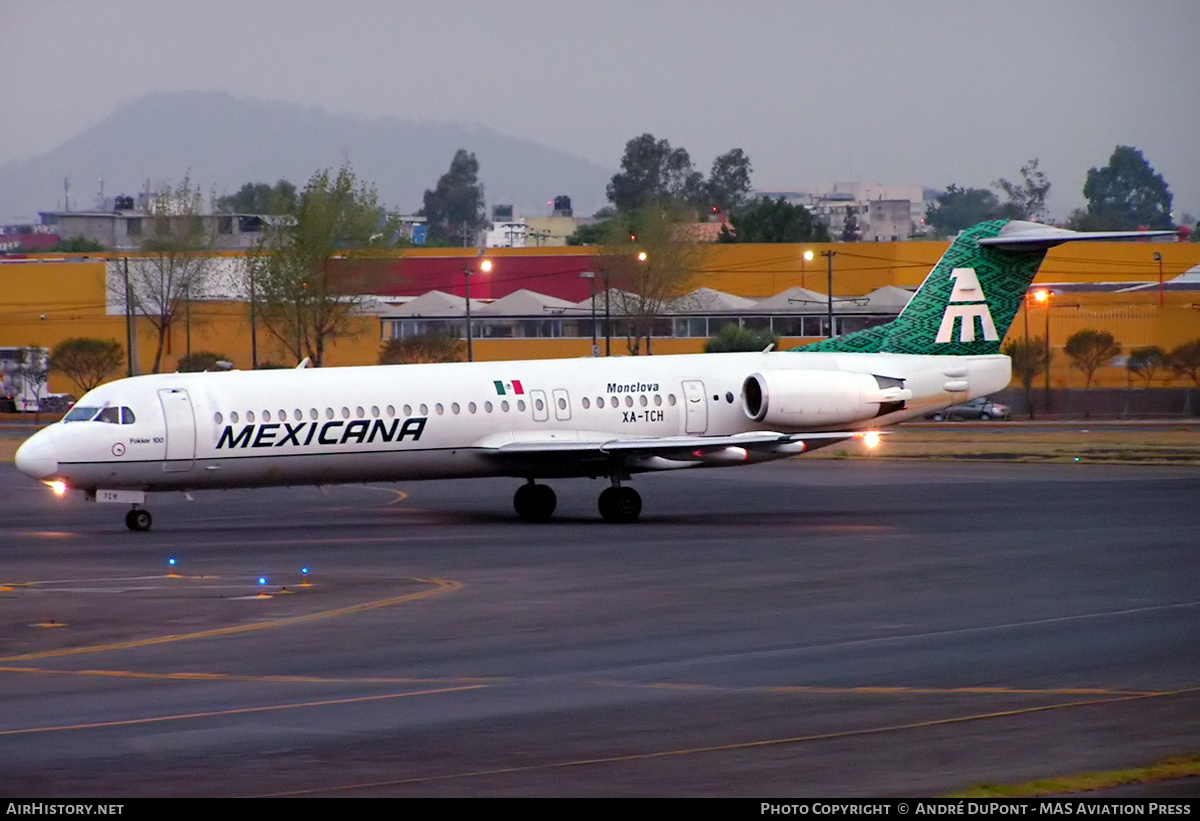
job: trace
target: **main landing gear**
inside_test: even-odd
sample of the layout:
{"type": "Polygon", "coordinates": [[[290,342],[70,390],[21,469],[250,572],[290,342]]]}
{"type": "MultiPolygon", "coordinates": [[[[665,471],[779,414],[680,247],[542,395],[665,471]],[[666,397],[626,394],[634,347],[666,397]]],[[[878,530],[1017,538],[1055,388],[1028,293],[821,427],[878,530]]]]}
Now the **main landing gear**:
{"type": "Polygon", "coordinates": [[[528,483],[518,488],[514,496],[514,507],[518,515],[523,519],[529,521],[544,521],[550,518],[556,507],[556,496],[554,492],[549,486],[535,484],[531,478],[528,483]]]}
{"type": "MultiPolygon", "coordinates": [[[[637,519],[642,509],[642,501],[640,495],[633,488],[621,486],[614,479],[614,484],[601,492],[598,502],[599,513],[606,521],[618,523],[630,523],[637,519]]],[[[556,495],[549,486],[537,484],[531,479],[528,483],[519,487],[514,496],[513,503],[518,516],[527,521],[546,521],[551,517],[556,507],[556,495]]]]}
{"type": "Polygon", "coordinates": [[[601,515],[606,521],[618,523],[629,523],[637,520],[642,508],[642,501],[637,491],[630,487],[626,487],[615,484],[601,492],[598,502],[598,507],[601,515]]]}
{"type": "Polygon", "coordinates": [[[152,523],[152,517],[149,511],[135,507],[128,512],[125,518],[125,524],[130,531],[140,532],[148,531],[151,527],[152,523]]]}

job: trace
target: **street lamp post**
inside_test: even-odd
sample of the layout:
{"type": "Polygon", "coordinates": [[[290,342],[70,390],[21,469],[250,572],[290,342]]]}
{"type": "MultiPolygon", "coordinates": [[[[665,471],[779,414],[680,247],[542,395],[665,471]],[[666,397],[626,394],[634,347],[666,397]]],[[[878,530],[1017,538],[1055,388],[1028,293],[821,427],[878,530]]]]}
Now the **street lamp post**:
{"type": "Polygon", "coordinates": [[[1035,297],[1038,302],[1044,303],[1046,309],[1045,322],[1045,340],[1044,359],[1045,381],[1045,408],[1047,415],[1051,409],[1051,394],[1050,361],[1051,350],[1050,341],[1050,317],[1051,297],[1055,294],[1051,290],[1042,288],[1035,292],[1035,297]]]}
{"type": "Polygon", "coordinates": [[[257,369],[258,365],[257,330],[257,323],[256,300],[254,267],[252,265],[249,270],[250,306],[251,361],[251,369],[257,369]]]}
{"type": "Polygon", "coordinates": [[[189,367],[191,367],[190,359],[191,355],[191,315],[190,284],[185,285],[185,313],[186,335],[186,351],[185,355],[189,361],[189,367]]]}
{"type": "Polygon", "coordinates": [[[1163,265],[1163,260],[1161,252],[1154,252],[1153,255],[1158,264],[1159,296],[1159,302],[1160,308],[1164,307],[1164,288],[1163,265]]]}
{"type": "Polygon", "coordinates": [[[595,357],[599,356],[599,348],[597,340],[596,313],[596,293],[595,286],[596,274],[592,271],[585,271],[580,274],[580,278],[585,278],[590,281],[591,289],[591,326],[592,348],[591,356],[595,357]]]}
{"type": "Polygon", "coordinates": [[[828,335],[831,339],[834,335],[833,304],[833,259],[837,252],[831,250],[821,251],[821,255],[827,257],[827,286],[828,292],[827,313],[828,335]]]}
{"type": "MultiPolygon", "coordinates": [[[[466,328],[468,355],[468,361],[473,361],[473,334],[471,308],[470,284],[472,273],[471,268],[468,264],[464,271],[466,310],[466,328]]],[[[479,252],[478,268],[480,273],[488,273],[492,268],[492,261],[482,256],[485,250],[481,248],[479,252]]]]}
{"type": "Polygon", "coordinates": [[[813,251],[810,248],[809,250],[805,250],[801,257],[801,287],[806,289],[806,263],[812,262],[815,256],[813,251]]]}
{"type": "Polygon", "coordinates": [[[605,266],[604,271],[605,299],[605,315],[604,319],[605,337],[605,357],[611,356],[611,339],[610,308],[611,286],[610,282],[609,269],[605,266]]]}

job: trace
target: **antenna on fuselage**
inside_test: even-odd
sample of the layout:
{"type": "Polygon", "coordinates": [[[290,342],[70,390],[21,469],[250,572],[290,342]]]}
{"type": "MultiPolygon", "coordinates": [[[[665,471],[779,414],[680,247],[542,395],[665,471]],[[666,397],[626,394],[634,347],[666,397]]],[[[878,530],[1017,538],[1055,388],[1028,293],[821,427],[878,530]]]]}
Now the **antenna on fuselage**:
{"type": "Polygon", "coordinates": [[[308,367],[310,363],[310,357],[305,357],[296,367],[296,369],[304,369],[308,367]]]}

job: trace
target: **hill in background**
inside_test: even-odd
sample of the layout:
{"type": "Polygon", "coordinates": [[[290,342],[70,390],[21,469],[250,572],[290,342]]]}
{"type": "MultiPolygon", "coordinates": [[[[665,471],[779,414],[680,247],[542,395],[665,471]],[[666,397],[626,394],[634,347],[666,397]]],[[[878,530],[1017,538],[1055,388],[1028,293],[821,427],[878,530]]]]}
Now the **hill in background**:
{"type": "Polygon", "coordinates": [[[283,177],[301,187],[318,168],[336,168],[348,159],[359,177],[376,185],[383,205],[408,213],[420,208],[424,189],[433,188],[459,147],[476,153],[487,203],[514,203],[522,216],[548,216],[547,202],[560,193],[571,196],[576,215],[589,215],[605,203],[605,186],[615,171],[525,139],[506,136],[479,125],[362,118],[298,104],[239,98],[219,91],[156,92],[118,108],[111,116],[42,155],[0,165],[0,223],[37,221],[37,211],[62,209],[65,177],[70,180],[71,211],[94,208],[103,177],[105,195],[132,194],[168,181],[178,182],[186,175],[205,192],[232,193],[247,181],[272,183],[283,177]]]}

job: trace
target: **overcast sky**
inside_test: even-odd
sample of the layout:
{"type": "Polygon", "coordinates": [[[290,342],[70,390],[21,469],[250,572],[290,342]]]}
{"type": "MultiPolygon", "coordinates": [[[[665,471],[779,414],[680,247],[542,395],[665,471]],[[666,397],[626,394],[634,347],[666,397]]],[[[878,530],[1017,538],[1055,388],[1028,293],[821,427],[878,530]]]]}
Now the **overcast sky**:
{"type": "Polygon", "coordinates": [[[1000,176],[1016,179],[1021,164],[1036,156],[1053,184],[1051,207],[1059,217],[1084,204],[1081,191],[1088,167],[1105,165],[1116,144],[1137,146],[1172,188],[1176,208],[1200,217],[1200,5],[1196,0],[894,0],[725,0],[390,1],[140,0],[102,3],[5,0],[0,12],[0,163],[42,153],[110,114],[120,104],[155,90],[220,89],[242,96],[287,100],[370,117],[464,121],[535,140],[615,168],[627,140],[646,131],[686,149],[705,172],[716,155],[738,146],[751,157],[757,189],[800,189],[826,180],[985,187],[1000,176]]]}

